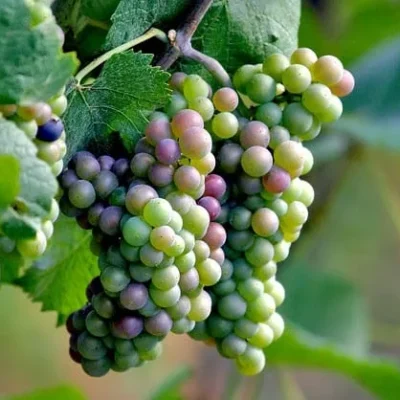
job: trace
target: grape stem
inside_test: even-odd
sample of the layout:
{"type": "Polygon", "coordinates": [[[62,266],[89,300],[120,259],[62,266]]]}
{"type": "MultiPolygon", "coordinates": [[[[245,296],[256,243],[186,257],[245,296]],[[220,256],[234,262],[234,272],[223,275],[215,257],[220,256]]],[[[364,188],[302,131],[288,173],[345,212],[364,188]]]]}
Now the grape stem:
{"type": "Polygon", "coordinates": [[[146,32],[142,35],[115,48],[105,53],[90,63],[80,71],[78,73],[75,77],[76,83],[78,87],[83,79],[94,70],[112,57],[113,55],[118,54],[127,50],[154,37],[164,42],[168,42],[167,35],[163,31],[156,28],[151,28],[146,32]]]}
{"type": "Polygon", "coordinates": [[[168,69],[181,57],[191,59],[203,65],[222,85],[231,87],[232,85],[229,75],[220,63],[214,59],[193,48],[191,42],[193,35],[212,4],[213,0],[197,0],[191,12],[181,26],[176,30],[170,30],[168,33],[168,38],[170,42],[170,46],[162,57],[158,60],[157,65],[164,69],[168,69]]]}

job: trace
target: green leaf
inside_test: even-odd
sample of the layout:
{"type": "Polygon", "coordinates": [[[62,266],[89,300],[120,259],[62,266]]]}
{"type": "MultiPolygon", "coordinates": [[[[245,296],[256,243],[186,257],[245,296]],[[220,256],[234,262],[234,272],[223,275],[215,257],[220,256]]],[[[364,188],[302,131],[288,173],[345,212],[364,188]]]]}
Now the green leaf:
{"type": "Polygon", "coordinates": [[[13,395],[5,397],[4,400],[56,400],[86,400],[87,398],[81,391],[75,388],[70,386],[63,385],[54,388],[44,389],[39,389],[33,392],[27,394],[17,395],[13,395]]]}
{"type": "Polygon", "coordinates": [[[0,214],[0,226],[3,233],[9,238],[13,240],[26,239],[30,239],[35,237],[37,231],[40,227],[40,219],[31,217],[26,215],[20,214],[10,207],[0,214]]]}
{"type": "Polygon", "coordinates": [[[172,26],[171,22],[175,20],[181,22],[185,11],[189,11],[192,3],[188,0],[169,0],[168,2],[151,0],[138,0],[134,1],[128,0],[121,0],[116,10],[111,19],[113,24],[108,34],[105,47],[109,49],[116,47],[139,36],[153,26],[162,28],[166,27],[173,28],[177,28],[177,26],[172,26]]]}
{"type": "Polygon", "coordinates": [[[120,1],[121,0],[82,0],[82,13],[88,17],[97,20],[104,21],[109,20],[112,15],[116,9],[120,1]]]}
{"type": "Polygon", "coordinates": [[[352,284],[342,278],[314,268],[305,268],[297,263],[284,270],[279,279],[286,289],[287,297],[279,312],[287,319],[311,333],[332,341],[339,345],[347,347],[349,352],[356,354],[365,354],[368,349],[368,320],[365,302],[361,295],[357,292],[352,284]]]}
{"type": "Polygon", "coordinates": [[[72,54],[63,54],[61,50],[60,41],[56,25],[52,19],[33,28],[30,27],[30,14],[24,0],[2,0],[0,4],[0,47],[2,51],[2,60],[0,64],[0,104],[30,103],[47,100],[60,90],[73,74],[78,64],[76,57],[72,54]]]}
{"type": "Polygon", "coordinates": [[[37,150],[35,145],[26,136],[14,123],[0,118],[0,155],[8,154],[18,159],[20,163],[20,191],[17,200],[19,207],[26,213],[38,216],[46,216],[50,210],[52,200],[56,193],[58,187],[57,182],[48,165],[36,157],[37,150]]]}
{"type": "Polygon", "coordinates": [[[23,266],[24,267],[26,263],[19,253],[15,250],[11,252],[6,252],[2,247],[0,242],[0,285],[6,283],[11,283],[19,277],[19,272],[23,266]]]}
{"type": "Polygon", "coordinates": [[[18,194],[20,190],[20,164],[18,159],[12,155],[8,154],[0,155],[0,171],[7,171],[7,173],[0,174],[0,208],[6,207],[12,203],[18,194]]]}
{"type": "Polygon", "coordinates": [[[93,85],[87,86],[75,86],[69,94],[69,105],[64,117],[67,134],[68,158],[78,150],[87,147],[90,141],[101,147],[109,138],[110,133],[118,131],[127,150],[131,151],[140,137],[147,122],[146,116],[153,110],[164,105],[168,100],[170,91],[167,84],[169,74],[156,67],[150,67],[152,56],[140,53],[134,53],[130,51],[122,54],[116,54],[107,62],[93,85]]]}
{"type": "Polygon", "coordinates": [[[91,252],[89,246],[92,232],[83,230],[76,224],[76,220],[61,216],[55,225],[55,234],[46,253],[18,282],[34,301],[43,302],[42,311],[56,311],[61,314],[68,315],[82,306],[86,302],[85,293],[86,287],[94,277],[98,274],[97,259],[91,252]]]}
{"type": "Polygon", "coordinates": [[[397,400],[400,392],[400,369],[398,365],[390,361],[373,358],[354,357],[345,349],[339,347],[333,343],[322,339],[293,326],[288,326],[283,336],[266,350],[267,359],[270,365],[279,366],[294,366],[304,368],[323,369],[343,374],[351,378],[382,400],[397,400]]]}
{"type": "Polygon", "coordinates": [[[190,368],[186,366],[184,366],[175,371],[167,377],[165,381],[150,395],[149,400],[182,400],[184,399],[181,393],[181,389],[183,384],[192,376],[192,372],[190,368]]]}

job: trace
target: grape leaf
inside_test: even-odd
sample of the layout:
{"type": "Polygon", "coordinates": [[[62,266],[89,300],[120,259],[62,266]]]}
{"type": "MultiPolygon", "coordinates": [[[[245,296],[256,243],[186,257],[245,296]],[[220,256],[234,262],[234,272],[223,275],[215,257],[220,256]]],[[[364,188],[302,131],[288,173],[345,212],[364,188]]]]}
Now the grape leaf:
{"type": "Polygon", "coordinates": [[[171,21],[182,16],[184,11],[190,10],[191,1],[187,0],[171,0],[167,1],[143,0],[132,1],[130,0],[121,0],[116,10],[111,19],[112,25],[107,37],[105,48],[110,49],[116,47],[139,36],[153,26],[166,29],[171,28],[176,28],[176,26],[171,26],[171,21]]]}
{"type": "Polygon", "coordinates": [[[22,257],[16,250],[10,252],[6,252],[2,247],[0,242],[0,285],[6,283],[10,283],[17,279],[19,275],[19,270],[27,264],[22,257]]]}
{"type": "Polygon", "coordinates": [[[88,398],[80,392],[81,391],[76,388],[69,386],[64,385],[52,388],[39,389],[29,393],[18,395],[12,395],[4,397],[3,400],[55,400],[53,399],[62,400],[85,400],[88,398]]]}
{"type": "Polygon", "coordinates": [[[30,103],[47,100],[60,90],[74,72],[78,64],[76,57],[72,54],[64,54],[61,50],[57,26],[52,19],[34,27],[30,28],[30,14],[24,0],[1,0],[0,5],[0,47],[2,51],[2,61],[0,65],[0,104],[30,103]]]}
{"type": "Polygon", "coordinates": [[[163,105],[167,102],[170,92],[167,83],[169,74],[158,68],[149,66],[153,56],[140,53],[129,52],[114,55],[104,66],[100,75],[93,85],[74,86],[68,95],[69,105],[64,117],[67,134],[68,153],[67,159],[78,150],[86,147],[90,141],[101,146],[112,132],[118,131],[123,142],[128,151],[132,150],[136,142],[141,135],[147,122],[146,116],[154,109],[163,105]]]}
{"type": "Polygon", "coordinates": [[[50,212],[51,202],[57,191],[57,182],[48,165],[44,162],[36,158],[37,148],[14,123],[0,118],[0,155],[6,154],[11,155],[19,160],[21,172],[20,175],[20,190],[17,201],[26,213],[38,216],[45,216],[50,212]]]}
{"type": "Polygon", "coordinates": [[[7,171],[7,173],[0,174],[0,208],[6,207],[12,203],[18,194],[20,190],[20,164],[17,158],[10,154],[4,154],[0,156],[0,171],[7,171]]]}
{"type": "Polygon", "coordinates": [[[82,13],[88,17],[97,20],[105,21],[110,19],[110,18],[116,9],[120,1],[121,0],[82,0],[82,13]]]}
{"type": "Polygon", "coordinates": [[[302,368],[323,369],[343,374],[353,379],[380,399],[385,400],[397,400],[400,392],[400,370],[399,365],[387,360],[382,360],[372,357],[355,357],[348,352],[346,348],[342,348],[329,341],[320,338],[294,326],[288,326],[283,336],[276,342],[266,349],[266,353],[267,359],[270,365],[281,366],[293,366],[302,368]]]}
{"type": "MultiPolygon", "coordinates": [[[[297,38],[300,16],[300,0],[274,0],[266,2],[262,0],[235,0],[225,1],[215,1],[203,20],[195,34],[193,41],[194,46],[208,55],[219,60],[228,71],[232,72],[245,63],[260,63],[268,53],[279,51],[289,54],[297,47],[297,38]]],[[[182,14],[191,8],[185,6],[191,2],[180,1],[160,2],[143,0],[134,2],[127,0],[122,0],[112,18],[113,24],[108,35],[106,46],[112,48],[143,33],[152,26],[171,28],[177,28],[182,19],[182,14]],[[170,26],[175,16],[175,26],[170,26]]],[[[191,71],[190,64],[182,64],[187,70],[191,71]]]]}
{"type": "Polygon", "coordinates": [[[0,216],[0,226],[3,233],[8,237],[13,240],[24,239],[29,239],[35,237],[37,231],[40,227],[40,219],[31,217],[27,215],[20,214],[13,209],[14,208],[8,207],[0,216]]]}
{"type": "Polygon", "coordinates": [[[34,301],[43,302],[42,311],[56,311],[61,314],[67,315],[81,307],[86,302],[85,290],[92,278],[98,275],[97,259],[91,252],[89,246],[92,232],[81,230],[74,219],[61,216],[55,225],[55,233],[44,256],[32,267],[17,282],[34,301]]]}

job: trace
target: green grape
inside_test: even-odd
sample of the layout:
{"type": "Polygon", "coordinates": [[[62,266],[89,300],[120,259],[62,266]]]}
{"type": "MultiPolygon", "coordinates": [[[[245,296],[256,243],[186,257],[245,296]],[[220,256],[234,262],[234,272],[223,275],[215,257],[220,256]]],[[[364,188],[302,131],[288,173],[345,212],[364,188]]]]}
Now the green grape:
{"type": "Polygon", "coordinates": [[[249,230],[243,231],[237,231],[233,230],[228,232],[228,242],[232,249],[240,252],[248,250],[253,244],[254,242],[254,234],[250,231],[249,230]]]}
{"type": "Polygon", "coordinates": [[[221,112],[230,112],[234,111],[237,107],[239,103],[239,99],[238,95],[235,90],[228,87],[224,87],[216,91],[213,97],[213,102],[217,110],[221,112]]]}
{"type": "Polygon", "coordinates": [[[120,247],[120,251],[123,257],[127,260],[131,262],[135,262],[139,260],[139,247],[135,247],[128,244],[125,240],[121,240],[120,247]]]}
{"type": "Polygon", "coordinates": [[[246,351],[247,346],[247,342],[241,338],[233,334],[231,334],[222,340],[220,348],[221,354],[225,357],[235,359],[241,355],[246,351]]]}
{"type": "Polygon", "coordinates": [[[288,203],[290,203],[299,199],[302,193],[303,187],[302,180],[298,178],[294,178],[291,182],[289,186],[283,193],[281,199],[287,202],[288,203]]]}
{"type": "Polygon", "coordinates": [[[271,261],[267,263],[257,267],[253,269],[253,276],[261,281],[264,281],[269,279],[275,275],[277,271],[277,266],[275,262],[271,261]]]}
{"type": "Polygon", "coordinates": [[[164,268],[155,270],[152,276],[152,282],[155,287],[160,290],[164,291],[168,290],[172,288],[178,284],[180,278],[180,274],[178,268],[172,264],[171,266],[164,268]]]}
{"type": "Polygon", "coordinates": [[[208,245],[204,241],[200,240],[196,240],[195,245],[193,249],[196,259],[197,262],[200,262],[210,257],[210,249],[208,245]]]}
{"type": "Polygon", "coordinates": [[[214,169],[216,165],[216,161],[215,156],[211,153],[207,154],[207,155],[200,159],[191,159],[191,166],[195,167],[201,174],[206,175],[210,174],[214,169]]]}
{"type": "Polygon", "coordinates": [[[330,89],[326,85],[315,83],[309,86],[304,92],[302,96],[302,104],[311,112],[315,114],[321,113],[328,108],[331,103],[332,99],[332,94],[330,89]]]}
{"type": "Polygon", "coordinates": [[[128,355],[136,352],[134,344],[132,340],[116,338],[114,340],[115,351],[121,355],[128,355]]]}
{"type": "Polygon", "coordinates": [[[276,233],[279,227],[279,221],[278,217],[275,212],[267,208],[261,208],[255,212],[252,217],[252,227],[255,233],[260,236],[264,237],[268,237],[276,233]]]}
{"type": "Polygon", "coordinates": [[[282,82],[285,87],[290,93],[299,94],[304,92],[310,85],[312,81],[311,73],[308,68],[300,64],[291,64],[282,74],[282,82]]]}
{"type": "Polygon", "coordinates": [[[249,81],[256,73],[260,72],[258,67],[254,65],[243,65],[236,71],[233,77],[233,83],[236,89],[242,93],[246,93],[246,88],[247,84],[249,81]]]}
{"type": "Polygon", "coordinates": [[[165,308],[174,306],[178,302],[181,295],[181,291],[178,285],[175,286],[167,290],[160,290],[156,288],[153,284],[150,288],[150,295],[155,304],[160,307],[165,308]]]}
{"type": "Polygon", "coordinates": [[[282,335],[284,331],[285,325],[284,321],[280,314],[274,312],[268,320],[267,323],[273,331],[274,335],[274,341],[280,338],[282,335]]]}
{"type": "Polygon", "coordinates": [[[208,121],[213,117],[214,113],[214,106],[212,102],[208,97],[204,96],[202,97],[197,97],[190,101],[189,104],[189,108],[194,110],[198,112],[202,117],[204,121],[208,121]]]}
{"type": "Polygon", "coordinates": [[[51,107],[53,114],[60,116],[66,111],[68,105],[68,101],[66,96],[65,95],[61,95],[61,96],[56,97],[49,102],[49,106],[51,107]]]}
{"type": "Polygon", "coordinates": [[[303,141],[307,141],[315,139],[319,134],[320,134],[322,125],[318,118],[315,116],[314,115],[313,122],[310,129],[306,132],[297,136],[303,141]]]}
{"type": "Polygon", "coordinates": [[[245,280],[240,282],[239,281],[237,288],[239,293],[247,302],[251,302],[257,298],[262,294],[264,290],[264,286],[261,281],[255,278],[249,278],[245,280]]]}
{"type": "Polygon", "coordinates": [[[188,75],[183,83],[183,91],[184,95],[189,102],[200,96],[207,97],[209,93],[209,87],[207,83],[198,75],[188,75]]]}
{"type": "Polygon", "coordinates": [[[338,120],[341,116],[343,112],[343,104],[339,97],[336,96],[332,96],[332,99],[330,104],[328,108],[321,112],[317,114],[318,119],[323,123],[330,123],[338,120]]]}
{"type": "Polygon", "coordinates": [[[81,362],[82,367],[86,374],[87,374],[92,377],[101,377],[107,374],[109,371],[111,367],[111,360],[107,357],[106,357],[94,360],[90,360],[85,358],[82,359],[81,362]]]}
{"type": "Polygon", "coordinates": [[[299,201],[295,201],[291,203],[290,202],[287,213],[283,216],[281,220],[288,226],[296,226],[304,224],[307,221],[308,217],[308,211],[307,207],[301,202],[299,201]]]}
{"type": "Polygon", "coordinates": [[[227,319],[223,318],[216,314],[212,314],[206,321],[207,326],[209,334],[214,338],[223,338],[228,335],[232,332],[234,326],[233,322],[227,319]]]}
{"type": "Polygon", "coordinates": [[[153,199],[148,202],[145,206],[143,210],[143,217],[147,223],[154,227],[158,227],[163,225],[167,225],[171,219],[172,208],[168,201],[164,199],[158,198],[157,199],[153,199]]]}
{"type": "Polygon", "coordinates": [[[109,328],[107,322],[103,319],[97,315],[96,311],[93,310],[87,315],[86,320],[86,327],[89,333],[94,336],[99,337],[103,337],[108,335],[109,333],[109,328]]]}
{"type": "Polygon", "coordinates": [[[271,77],[267,75],[261,73],[257,73],[250,78],[246,85],[246,93],[251,100],[258,104],[266,103],[272,101],[276,94],[276,84],[275,80],[271,77]]]}
{"type": "Polygon", "coordinates": [[[104,289],[112,293],[116,293],[121,291],[128,285],[130,281],[130,277],[127,271],[124,269],[116,267],[106,267],[101,273],[100,277],[102,285],[104,289]]]}
{"type": "Polygon", "coordinates": [[[253,301],[248,303],[247,308],[246,317],[254,322],[263,322],[267,320],[275,311],[276,306],[273,297],[268,294],[264,293],[253,301]]]}
{"type": "Polygon", "coordinates": [[[300,237],[301,231],[293,232],[285,231],[283,235],[283,238],[286,242],[293,243],[300,237]]]}
{"type": "Polygon", "coordinates": [[[186,296],[182,296],[177,303],[173,306],[166,309],[170,317],[174,320],[178,320],[183,318],[187,316],[191,308],[191,306],[190,299],[186,296]]]}
{"type": "Polygon", "coordinates": [[[234,114],[227,112],[222,112],[214,116],[212,120],[212,130],[217,137],[224,139],[228,139],[232,137],[237,133],[239,128],[239,124],[238,120],[234,114]]]}
{"type": "Polygon", "coordinates": [[[178,212],[174,211],[172,211],[171,215],[171,219],[167,226],[169,226],[173,229],[175,233],[179,233],[182,231],[183,225],[183,220],[181,216],[178,212]]]}
{"type": "Polygon", "coordinates": [[[177,92],[173,92],[169,103],[165,106],[164,111],[168,116],[168,117],[172,117],[180,111],[187,108],[187,102],[185,98],[181,93],[177,92]]]}
{"type": "Polygon", "coordinates": [[[139,366],[141,361],[138,353],[137,352],[133,352],[129,354],[125,355],[117,352],[115,354],[115,362],[117,366],[123,370],[125,370],[139,366]]]}
{"type": "Polygon", "coordinates": [[[26,121],[18,119],[15,121],[17,125],[30,139],[34,139],[36,137],[38,130],[38,126],[35,120],[26,121]]]}
{"type": "Polygon", "coordinates": [[[246,173],[252,177],[260,177],[264,175],[271,169],[273,162],[272,156],[268,149],[260,146],[253,146],[245,150],[241,158],[241,164],[243,169],[246,173]]]}
{"type": "Polygon", "coordinates": [[[185,247],[184,254],[185,254],[188,252],[192,251],[195,245],[195,239],[194,235],[190,232],[184,229],[181,229],[179,232],[179,236],[181,236],[185,243],[185,247]]]}
{"type": "Polygon", "coordinates": [[[200,279],[200,283],[206,286],[212,286],[216,284],[220,280],[221,276],[221,268],[219,264],[214,260],[210,258],[202,261],[196,264],[196,268],[199,274],[200,279]]]}
{"type": "Polygon", "coordinates": [[[255,334],[249,339],[248,340],[249,344],[250,344],[258,348],[263,349],[268,346],[273,342],[274,338],[274,332],[270,326],[264,323],[258,323],[258,328],[255,334]]]}
{"type": "Polygon", "coordinates": [[[122,228],[122,234],[125,241],[130,245],[135,247],[142,246],[148,242],[149,240],[152,229],[150,225],[145,222],[142,218],[138,217],[133,217],[128,219],[125,223],[122,228]]]}
{"type": "Polygon", "coordinates": [[[313,187],[306,181],[301,181],[302,189],[301,194],[297,199],[305,205],[306,207],[310,207],[314,200],[315,195],[313,187]]]}
{"type": "Polygon", "coordinates": [[[247,208],[238,206],[232,209],[229,214],[229,222],[232,227],[236,230],[247,230],[251,225],[251,221],[252,213],[247,208]]]}
{"type": "Polygon", "coordinates": [[[85,358],[89,360],[98,360],[104,357],[107,353],[107,349],[101,339],[93,336],[86,332],[84,332],[79,335],[77,343],[77,347],[80,354],[85,358]]]}
{"type": "Polygon", "coordinates": [[[292,64],[300,64],[310,69],[313,64],[318,60],[318,58],[314,51],[308,48],[298,48],[293,52],[291,56],[290,61],[292,64]]]}
{"type": "Polygon", "coordinates": [[[174,240],[170,247],[165,250],[166,254],[171,257],[177,257],[181,255],[185,250],[185,242],[183,238],[178,235],[176,235],[174,240]]]}
{"type": "Polygon", "coordinates": [[[151,280],[153,272],[154,272],[153,269],[147,267],[140,263],[141,264],[131,264],[129,268],[130,276],[131,274],[132,279],[138,282],[147,282],[151,280]]]}
{"type": "Polygon", "coordinates": [[[234,292],[236,289],[236,283],[233,279],[229,279],[218,283],[212,288],[214,293],[218,296],[225,296],[229,294],[234,292]]]}
{"type": "Polygon", "coordinates": [[[258,329],[258,324],[246,318],[242,318],[242,319],[236,321],[235,324],[234,329],[234,333],[238,336],[243,339],[248,339],[254,336],[258,329]]]}
{"type": "Polygon", "coordinates": [[[212,139],[209,133],[204,129],[197,127],[193,127],[183,132],[180,137],[179,142],[180,148],[182,153],[187,157],[193,159],[200,159],[204,157],[211,152],[212,144],[212,139]]]}
{"type": "Polygon", "coordinates": [[[263,73],[269,75],[277,81],[281,83],[282,74],[290,65],[289,59],[284,55],[279,53],[275,53],[266,57],[263,64],[263,73]]]}
{"type": "Polygon", "coordinates": [[[34,26],[38,25],[52,18],[53,18],[53,16],[50,8],[45,4],[43,4],[38,2],[30,3],[32,2],[27,2],[27,6],[28,6],[30,11],[31,25],[34,26]]]}
{"type": "Polygon", "coordinates": [[[285,242],[287,241],[282,240],[282,241],[275,245],[274,246],[274,260],[275,262],[279,262],[283,261],[288,257],[290,249],[291,243],[285,242]]]}
{"type": "Polygon", "coordinates": [[[191,308],[188,314],[188,318],[193,321],[198,322],[206,320],[211,313],[212,305],[212,301],[210,296],[205,290],[201,290],[197,297],[190,298],[191,308]]]}
{"type": "Polygon", "coordinates": [[[220,315],[227,319],[232,320],[236,320],[242,318],[245,314],[248,307],[245,300],[237,293],[232,293],[228,295],[221,298],[218,303],[218,311],[220,315]]]}
{"type": "Polygon", "coordinates": [[[250,376],[255,375],[259,373],[264,369],[266,360],[265,361],[265,356],[263,351],[250,345],[248,345],[245,352],[236,359],[235,362],[238,369],[241,374],[250,376]]]}
{"type": "Polygon", "coordinates": [[[276,281],[275,281],[271,289],[266,292],[271,295],[274,299],[277,308],[278,307],[284,302],[285,296],[285,290],[283,286],[280,282],[276,281]]]}
{"type": "Polygon", "coordinates": [[[266,203],[266,206],[276,213],[276,214],[278,217],[282,217],[286,213],[288,209],[288,205],[286,201],[280,198],[279,198],[277,199],[276,199],[266,203]]]}
{"type": "Polygon", "coordinates": [[[116,310],[113,301],[104,293],[100,293],[92,297],[92,304],[94,309],[97,313],[99,315],[103,318],[109,319],[113,317],[115,313],[116,310]]]}
{"type": "Polygon", "coordinates": [[[24,257],[33,259],[38,257],[42,255],[46,249],[47,245],[47,240],[45,234],[40,230],[38,230],[35,237],[36,238],[24,240],[18,240],[16,243],[16,247],[19,253],[24,257]]]}
{"type": "Polygon", "coordinates": [[[302,170],[301,175],[305,175],[309,173],[310,172],[312,168],[314,163],[314,159],[312,154],[310,150],[304,147],[303,148],[304,160],[304,164],[302,170]]]}
{"type": "Polygon", "coordinates": [[[248,279],[252,276],[253,270],[252,266],[243,258],[238,258],[233,260],[233,277],[237,283],[237,281],[242,281],[248,279]]]}
{"type": "Polygon", "coordinates": [[[313,116],[302,104],[298,103],[291,103],[284,109],[283,114],[283,124],[289,131],[293,135],[298,135],[300,136],[307,133],[311,129],[313,122],[313,116]]]}
{"type": "Polygon", "coordinates": [[[164,251],[170,246],[171,246],[175,238],[175,233],[173,229],[171,227],[167,226],[162,226],[154,228],[151,232],[150,237],[150,242],[155,249],[159,250],[164,251]]]}
{"type": "Polygon", "coordinates": [[[303,168],[304,164],[304,153],[302,145],[298,143],[291,140],[282,143],[275,149],[274,156],[275,164],[280,167],[291,173],[301,168],[303,168]]]}
{"type": "Polygon", "coordinates": [[[267,263],[273,259],[274,255],[274,246],[266,239],[260,237],[256,237],[254,241],[253,245],[245,252],[246,260],[253,265],[257,267],[267,263]]]}
{"type": "Polygon", "coordinates": [[[288,130],[282,126],[278,125],[273,127],[270,130],[270,138],[269,147],[274,150],[277,147],[282,143],[290,140],[290,134],[288,130]]]}
{"type": "Polygon", "coordinates": [[[187,272],[192,268],[195,266],[196,261],[196,257],[194,251],[190,251],[186,253],[175,258],[175,264],[176,266],[182,274],[187,272]]]}
{"type": "Polygon", "coordinates": [[[282,119],[282,109],[276,103],[271,102],[260,105],[257,109],[255,116],[257,120],[262,122],[270,128],[280,124],[282,119]]]}
{"type": "Polygon", "coordinates": [[[184,228],[190,232],[194,235],[196,239],[201,239],[206,233],[209,226],[210,220],[209,214],[203,207],[196,205],[191,207],[190,211],[183,216],[183,222],[184,228]]]}
{"type": "Polygon", "coordinates": [[[150,267],[159,267],[162,262],[163,262],[164,258],[164,253],[154,248],[150,243],[146,243],[140,250],[139,257],[140,255],[140,260],[145,266],[150,267]]]}
{"type": "Polygon", "coordinates": [[[195,321],[192,321],[187,318],[182,318],[174,321],[173,324],[171,331],[176,334],[183,334],[192,331],[195,325],[195,321]]]}
{"type": "Polygon", "coordinates": [[[320,57],[311,67],[313,78],[315,81],[320,82],[328,86],[334,85],[338,83],[342,79],[344,72],[343,64],[339,59],[333,56],[328,55],[320,57]]]}

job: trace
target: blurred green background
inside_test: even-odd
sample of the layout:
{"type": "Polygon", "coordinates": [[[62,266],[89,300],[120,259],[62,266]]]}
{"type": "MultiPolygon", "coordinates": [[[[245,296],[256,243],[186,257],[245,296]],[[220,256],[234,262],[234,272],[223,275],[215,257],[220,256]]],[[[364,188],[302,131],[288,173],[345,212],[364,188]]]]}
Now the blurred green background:
{"type": "MultiPolygon", "coordinates": [[[[316,161],[315,171],[309,177],[316,190],[316,200],[311,209],[311,218],[300,241],[294,244],[290,257],[279,269],[287,291],[287,301],[283,309],[285,316],[309,331],[333,340],[357,354],[370,347],[373,353],[399,360],[400,352],[400,186],[400,22],[400,2],[395,0],[316,0],[304,2],[299,45],[313,48],[318,54],[335,54],[357,77],[356,93],[345,103],[346,112],[342,122],[327,129],[312,145],[316,161]]],[[[183,337],[173,336],[167,340],[164,357],[138,370],[123,374],[111,374],[99,381],[88,377],[68,358],[68,336],[63,328],[55,329],[56,313],[41,313],[39,304],[32,304],[19,289],[3,286],[0,291],[0,394],[8,395],[31,391],[37,388],[69,383],[81,389],[89,399],[147,399],[173,370],[185,364],[193,369],[192,377],[183,385],[184,399],[266,399],[270,400],[337,399],[375,399],[349,379],[334,373],[288,367],[268,368],[262,377],[239,379],[229,362],[220,358],[213,349],[183,337]]],[[[389,398],[400,398],[398,391],[389,398]]],[[[63,398],[55,394],[48,398],[63,398]]]]}

